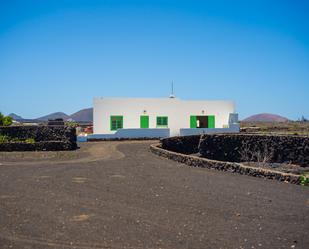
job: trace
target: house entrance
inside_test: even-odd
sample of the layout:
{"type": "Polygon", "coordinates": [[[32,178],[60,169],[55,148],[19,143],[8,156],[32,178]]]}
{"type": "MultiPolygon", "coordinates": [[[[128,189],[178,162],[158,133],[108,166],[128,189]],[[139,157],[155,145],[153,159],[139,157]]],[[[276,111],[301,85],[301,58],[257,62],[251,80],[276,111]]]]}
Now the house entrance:
{"type": "Polygon", "coordinates": [[[208,128],[208,117],[206,116],[196,116],[196,128],[208,128]]]}
{"type": "Polygon", "coordinates": [[[190,116],[190,128],[215,128],[215,116],[211,115],[205,115],[201,116],[190,116]]]}

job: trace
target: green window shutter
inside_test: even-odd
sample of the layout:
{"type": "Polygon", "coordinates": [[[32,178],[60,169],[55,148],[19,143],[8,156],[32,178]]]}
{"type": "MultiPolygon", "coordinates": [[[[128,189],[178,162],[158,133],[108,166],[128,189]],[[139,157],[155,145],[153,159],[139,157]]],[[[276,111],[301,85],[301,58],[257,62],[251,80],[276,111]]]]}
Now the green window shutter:
{"type": "Polygon", "coordinates": [[[163,126],[167,126],[168,124],[168,118],[166,117],[162,117],[162,124],[163,126]]]}
{"type": "Polygon", "coordinates": [[[123,127],[123,116],[120,116],[119,119],[118,129],[122,129],[123,127]]]}
{"type": "Polygon", "coordinates": [[[168,117],[166,116],[158,116],[157,119],[157,127],[162,127],[160,128],[168,127],[168,117]]]}
{"type": "Polygon", "coordinates": [[[149,128],[149,116],[140,116],[140,128],[149,128]]]}
{"type": "Polygon", "coordinates": [[[197,120],[196,116],[190,116],[190,128],[197,128],[197,120]]]}
{"type": "Polygon", "coordinates": [[[123,127],[123,116],[110,116],[110,129],[113,131],[120,129],[124,128],[123,127]]]}
{"type": "Polygon", "coordinates": [[[208,128],[215,128],[215,116],[213,115],[209,116],[208,117],[208,128]]]}

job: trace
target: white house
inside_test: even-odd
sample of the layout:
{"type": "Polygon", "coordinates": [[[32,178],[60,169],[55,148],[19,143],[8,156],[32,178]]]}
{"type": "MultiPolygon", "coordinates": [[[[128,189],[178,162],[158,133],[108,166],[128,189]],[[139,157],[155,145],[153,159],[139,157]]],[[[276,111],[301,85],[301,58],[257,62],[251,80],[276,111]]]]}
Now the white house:
{"type": "Polygon", "coordinates": [[[233,102],[229,101],[195,100],[182,100],[172,96],[169,98],[94,98],[93,111],[93,122],[94,134],[90,137],[97,138],[112,138],[131,137],[135,138],[142,137],[161,137],[198,134],[207,133],[232,132],[239,132],[238,116],[235,112],[235,106],[233,102]]]}

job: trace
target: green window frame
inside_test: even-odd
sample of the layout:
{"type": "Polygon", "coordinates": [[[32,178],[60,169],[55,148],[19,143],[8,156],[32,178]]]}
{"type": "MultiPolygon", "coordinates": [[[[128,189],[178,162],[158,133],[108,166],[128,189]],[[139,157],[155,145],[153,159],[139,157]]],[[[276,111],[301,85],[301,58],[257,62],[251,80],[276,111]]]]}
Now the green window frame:
{"type": "Polygon", "coordinates": [[[122,129],[123,127],[123,116],[110,116],[110,129],[111,131],[115,131],[119,129],[122,129]]]}
{"type": "Polygon", "coordinates": [[[159,128],[167,128],[168,126],[168,117],[166,116],[157,116],[156,122],[156,126],[159,128]]]}
{"type": "Polygon", "coordinates": [[[209,115],[208,118],[208,128],[215,128],[215,116],[213,115],[209,115]]]}
{"type": "Polygon", "coordinates": [[[149,128],[149,116],[145,115],[141,115],[143,116],[140,116],[140,128],[149,128]]]}

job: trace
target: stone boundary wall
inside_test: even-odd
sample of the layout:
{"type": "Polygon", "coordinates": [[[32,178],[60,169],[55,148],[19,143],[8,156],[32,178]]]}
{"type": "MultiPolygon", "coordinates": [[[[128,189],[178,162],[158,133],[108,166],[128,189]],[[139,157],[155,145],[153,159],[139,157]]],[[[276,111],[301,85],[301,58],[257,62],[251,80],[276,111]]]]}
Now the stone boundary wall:
{"type": "Polygon", "coordinates": [[[256,177],[260,177],[270,179],[287,182],[294,184],[300,184],[301,180],[300,181],[300,176],[294,174],[286,173],[281,172],[272,170],[246,166],[240,163],[232,162],[225,162],[204,158],[196,157],[198,156],[187,155],[171,151],[161,148],[161,144],[155,144],[150,146],[150,151],[160,156],[194,167],[199,167],[204,168],[213,169],[235,173],[238,173],[244,175],[248,175],[256,177]]]}
{"type": "Polygon", "coordinates": [[[57,141],[43,141],[39,142],[32,143],[20,142],[0,143],[0,151],[8,151],[6,152],[15,151],[56,151],[71,150],[73,149],[71,144],[67,142],[57,141]]]}
{"type": "Polygon", "coordinates": [[[309,166],[309,136],[275,135],[244,134],[218,134],[216,135],[202,135],[200,140],[199,151],[202,157],[222,161],[238,162],[245,161],[243,156],[251,158],[251,161],[258,161],[257,152],[260,152],[262,156],[267,156],[269,162],[274,163],[284,163],[288,162],[304,166],[309,166]]]}
{"type": "Polygon", "coordinates": [[[18,142],[0,143],[0,151],[20,151],[51,150],[55,151],[62,150],[72,150],[77,149],[76,136],[76,129],[72,127],[62,126],[12,126],[8,127],[0,127],[0,135],[9,136],[7,137],[22,139],[22,140],[29,139],[34,139],[34,143],[18,142]]]}
{"type": "Polygon", "coordinates": [[[161,142],[162,148],[171,151],[185,154],[189,154],[198,153],[199,149],[200,135],[194,135],[190,136],[184,136],[165,138],[160,140],[161,142]]]}

